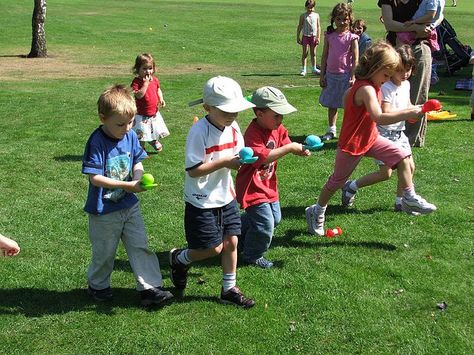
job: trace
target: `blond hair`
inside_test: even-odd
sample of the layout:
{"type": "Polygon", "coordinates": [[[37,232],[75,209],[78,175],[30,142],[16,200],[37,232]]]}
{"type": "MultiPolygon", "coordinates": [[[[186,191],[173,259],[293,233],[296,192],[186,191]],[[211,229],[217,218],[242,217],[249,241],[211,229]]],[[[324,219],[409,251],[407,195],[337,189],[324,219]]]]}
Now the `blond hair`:
{"type": "Polygon", "coordinates": [[[383,40],[380,40],[369,47],[364,53],[359,60],[359,63],[355,71],[355,75],[357,79],[369,79],[377,72],[384,69],[389,71],[389,75],[392,75],[399,68],[401,60],[398,52],[387,42],[383,40]]]}
{"type": "Polygon", "coordinates": [[[130,119],[134,117],[136,113],[136,105],[135,100],[131,93],[131,90],[127,87],[123,85],[116,84],[107,88],[107,89],[103,91],[99,98],[97,102],[99,115],[104,118],[110,117],[111,115],[115,114],[126,117],[130,119]]]}

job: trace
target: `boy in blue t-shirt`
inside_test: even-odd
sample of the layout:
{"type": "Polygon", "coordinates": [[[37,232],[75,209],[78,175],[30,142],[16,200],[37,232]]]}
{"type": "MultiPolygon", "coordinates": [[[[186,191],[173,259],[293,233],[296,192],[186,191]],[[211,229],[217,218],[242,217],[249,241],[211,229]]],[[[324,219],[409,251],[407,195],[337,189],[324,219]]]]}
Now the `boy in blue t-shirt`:
{"type": "Polygon", "coordinates": [[[161,303],[173,297],[171,293],[162,289],[162,277],[158,260],[156,254],[150,250],[138,199],[134,193],[144,191],[140,184],[143,168],[141,161],[147,156],[140,145],[135,132],[131,130],[136,110],[135,100],[127,88],[121,85],[115,85],[105,90],[98,99],[98,112],[102,125],[92,133],[86,145],[83,158],[82,173],[89,176],[89,187],[87,199],[84,209],[89,215],[89,237],[92,248],[92,260],[88,270],[88,292],[96,301],[108,301],[112,299],[112,292],[110,286],[110,278],[113,268],[118,242],[122,239],[137,283],[142,305],[147,306],[161,303]]]}

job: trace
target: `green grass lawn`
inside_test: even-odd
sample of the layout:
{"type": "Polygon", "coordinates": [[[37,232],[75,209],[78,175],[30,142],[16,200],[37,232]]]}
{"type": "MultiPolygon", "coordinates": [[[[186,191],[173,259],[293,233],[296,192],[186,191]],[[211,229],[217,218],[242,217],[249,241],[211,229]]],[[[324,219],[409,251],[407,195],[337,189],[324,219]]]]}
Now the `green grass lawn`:
{"type": "MultiPolygon", "coordinates": [[[[473,276],[474,172],[473,123],[469,118],[469,91],[454,91],[455,80],[472,76],[468,67],[450,77],[441,75],[441,82],[432,88],[430,97],[441,99],[446,109],[458,114],[457,120],[429,123],[426,148],[414,150],[417,192],[438,206],[438,212],[418,218],[392,212],[396,179],[359,191],[354,208],[342,210],[338,194],[331,200],[327,215],[328,227],[341,226],[345,235],[331,240],[307,235],[304,208],[314,200],[332,170],[335,154],[334,142],[307,159],[289,155],[280,161],[278,172],[283,218],[267,256],[277,264],[271,271],[242,265],[238,271],[238,285],[258,302],[253,309],[246,311],[216,303],[222,277],[218,258],[192,267],[186,295],[165,307],[148,310],[140,308],[133,277],[123,246],[119,249],[112,278],[115,300],[107,305],[95,305],[86,294],[86,270],[91,257],[86,215],[82,210],[87,191],[87,180],[81,173],[81,159],[85,142],[99,123],[95,105],[100,92],[111,83],[131,83],[133,60],[140,51],[154,53],[167,106],[162,112],[172,134],[163,140],[164,150],[145,162],[145,169],[154,175],[160,187],[139,195],[151,245],[160,258],[165,287],[171,287],[167,257],[168,250],[185,244],[183,222],[184,142],[194,116],[205,114],[201,107],[188,108],[187,103],[200,97],[204,81],[217,74],[226,75],[238,80],[247,95],[262,84],[279,87],[298,111],[284,119],[293,139],[302,141],[307,134],[321,134],[326,126],[326,110],[317,104],[320,91],[318,78],[298,76],[301,52],[295,40],[298,17],[304,9],[304,1],[130,0],[57,0],[48,2],[46,29],[49,59],[24,59],[30,48],[33,1],[3,0],[0,5],[0,105],[2,112],[0,123],[0,232],[17,240],[23,249],[17,258],[0,258],[0,354],[88,354],[181,353],[185,354],[324,353],[440,353],[460,354],[473,352],[473,276]],[[443,300],[449,306],[443,311],[436,307],[443,300]]],[[[460,0],[456,8],[446,7],[445,14],[463,43],[473,45],[474,2],[460,0]]],[[[375,39],[385,35],[379,20],[380,12],[373,0],[355,0],[355,17],[366,19],[369,34],[375,39]]],[[[317,2],[324,29],[335,0],[317,2]]],[[[357,177],[374,169],[372,160],[364,159],[353,175],[357,177]]],[[[244,131],[253,116],[250,110],[239,115],[239,123],[244,131]]]]}

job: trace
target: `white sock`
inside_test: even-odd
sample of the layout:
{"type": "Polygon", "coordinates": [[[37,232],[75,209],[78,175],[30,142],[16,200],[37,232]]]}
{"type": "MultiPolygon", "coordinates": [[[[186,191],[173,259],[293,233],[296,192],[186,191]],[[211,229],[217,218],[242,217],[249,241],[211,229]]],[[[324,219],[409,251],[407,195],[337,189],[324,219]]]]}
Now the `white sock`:
{"type": "Polygon", "coordinates": [[[416,196],[415,189],[414,190],[414,185],[412,185],[409,187],[404,188],[403,197],[406,198],[412,198],[416,196]]]}
{"type": "Polygon", "coordinates": [[[331,133],[335,135],[336,136],[337,129],[335,125],[333,126],[329,126],[327,132],[327,133],[331,133]]]}
{"type": "Polygon", "coordinates": [[[236,273],[224,273],[222,283],[223,291],[226,292],[236,285],[236,273]]]}
{"type": "Polygon", "coordinates": [[[189,249],[184,249],[178,254],[176,258],[177,258],[178,262],[185,265],[189,265],[192,261],[189,257],[188,253],[189,249]]]}

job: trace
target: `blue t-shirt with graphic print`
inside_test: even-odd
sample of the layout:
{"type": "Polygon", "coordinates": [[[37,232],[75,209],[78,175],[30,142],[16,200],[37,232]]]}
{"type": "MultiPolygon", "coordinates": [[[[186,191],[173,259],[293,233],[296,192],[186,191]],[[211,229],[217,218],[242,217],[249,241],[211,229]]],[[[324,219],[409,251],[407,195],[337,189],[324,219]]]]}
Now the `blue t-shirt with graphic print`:
{"type": "MultiPolygon", "coordinates": [[[[86,145],[83,157],[82,170],[83,174],[101,175],[112,179],[124,181],[132,181],[133,166],[147,157],[146,153],[141,147],[137,138],[135,131],[131,130],[120,140],[109,137],[105,133],[100,125],[91,135],[86,145]]],[[[134,193],[129,193],[122,189],[109,189],[95,186],[89,182],[88,196],[84,208],[86,212],[96,215],[101,215],[131,207],[139,201],[134,193]]]]}

